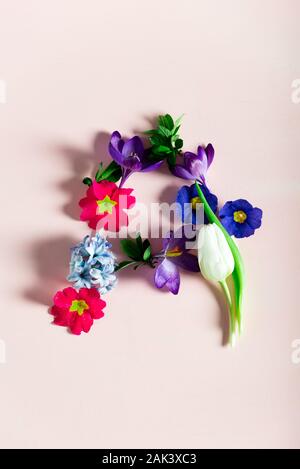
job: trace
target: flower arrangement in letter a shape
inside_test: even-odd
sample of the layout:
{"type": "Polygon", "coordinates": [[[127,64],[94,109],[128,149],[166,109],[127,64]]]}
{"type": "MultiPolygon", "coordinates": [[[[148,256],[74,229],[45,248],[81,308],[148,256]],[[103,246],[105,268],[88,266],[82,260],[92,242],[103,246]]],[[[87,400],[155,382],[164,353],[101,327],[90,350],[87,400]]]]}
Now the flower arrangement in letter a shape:
{"type": "Polygon", "coordinates": [[[262,210],[243,198],[227,202],[220,208],[217,195],[208,185],[208,175],[215,158],[215,151],[211,142],[205,146],[199,145],[195,151],[183,151],[184,142],[179,133],[182,118],[174,119],[168,114],[157,117],[157,127],[143,132],[148,140],[146,147],[139,135],[125,140],[119,131],[112,132],[108,147],[112,160],[105,168],[101,162],[94,177],[84,177],[83,182],[87,187],[85,196],[79,200],[80,218],[93,231],[71,249],[70,270],[67,280],[73,285],[56,292],[51,310],[54,317],[54,324],[66,327],[74,335],[90,331],[94,321],[103,317],[106,302],[101,298],[117,286],[117,276],[121,270],[132,268],[139,273],[144,271],[139,266],[146,266],[153,269],[153,285],[159,290],[164,289],[176,296],[180,291],[180,275],[185,270],[203,276],[207,281],[219,283],[228,307],[229,329],[228,343],[234,345],[238,334],[242,332],[243,316],[243,303],[245,287],[245,270],[243,260],[234,238],[247,238],[253,235],[262,223],[262,210]],[[186,183],[178,191],[176,198],[176,211],[178,219],[182,224],[181,229],[171,231],[161,239],[161,247],[156,253],[149,239],[143,239],[138,232],[135,238],[121,239],[119,245],[127,258],[118,260],[112,251],[107,235],[112,232],[119,233],[122,228],[129,226],[129,214],[136,202],[133,189],[127,186],[128,180],[133,173],[146,173],[160,170],[163,165],[167,166],[171,176],[184,179],[186,183]],[[190,240],[185,233],[184,227],[192,227],[194,245],[190,246],[190,240]],[[199,223],[199,212],[204,209],[204,219],[199,223]]]}

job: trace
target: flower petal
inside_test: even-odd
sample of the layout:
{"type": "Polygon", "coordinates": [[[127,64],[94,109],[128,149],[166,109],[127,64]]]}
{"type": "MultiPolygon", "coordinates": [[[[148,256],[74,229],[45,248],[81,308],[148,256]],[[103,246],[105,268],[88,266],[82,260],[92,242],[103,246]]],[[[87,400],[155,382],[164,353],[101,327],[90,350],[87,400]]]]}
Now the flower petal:
{"type": "Polygon", "coordinates": [[[164,260],[157,268],[155,272],[154,281],[157,288],[161,288],[165,286],[174,294],[178,294],[180,283],[180,278],[178,270],[175,264],[174,264],[167,259],[164,260]]]}
{"type": "Polygon", "coordinates": [[[183,155],[184,159],[184,163],[186,163],[188,159],[193,158],[197,158],[197,154],[194,153],[189,151],[186,151],[186,153],[185,151],[183,155]]]}
{"type": "Polygon", "coordinates": [[[248,213],[247,218],[247,222],[252,228],[257,229],[261,226],[262,220],[262,215],[263,213],[261,209],[256,207],[248,213]]]}
{"type": "Polygon", "coordinates": [[[79,201],[79,204],[82,209],[82,210],[80,214],[80,220],[85,221],[86,221],[92,218],[96,215],[97,209],[97,204],[96,199],[94,199],[84,198],[79,201]]]}
{"type": "Polygon", "coordinates": [[[227,201],[224,206],[220,209],[219,214],[219,215],[221,219],[228,216],[232,216],[235,210],[236,210],[233,205],[233,202],[231,201],[227,201]]]}
{"type": "Polygon", "coordinates": [[[68,311],[55,311],[55,307],[52,308],[52,313],[55,317],[53,321],[54,324],[57,325],[67,327],[69,327],[70,322],[73,315],[74,314],[68,311]]]}
{"type": "Polygon", "coordinates": [[[67,300],[73,301],[73,300],[78,298],[78,294],[75,289],[71,287],[68,287],[63,289],[63,294],[69,299],[67,300]]]}
{"type": "Polygon", "coordinates": [[[191,224],[185,224],[176,230],[176,232],[170,232],[170,234],[167,247],[168,251],[173,251],[176,247],[178,251],[185,251],[187,248],[187,243],[191,243],[195,238],[196,234],[195,230],[191,224]]]}
{"type": "Polygon", "coordinates": [[[178,164],[176,165],[170,167],[172,168],[170,168],[173,174],[178,177],[189,180],[193,180],[196,178],[183,166],[178,164]]]}
{"type": "Polygon", "coordinates": [[[184,253],[180,256],[172,258],[172,262],[176,264],[178,266],[188,271],[194,272],[198,272],[200,271],[198,259],[196,256],[188,252],[182,252],[184,253]]]}
{"type": "Polygon", "coordinates": [[[234,269],[235,262],[231,250],[225,237],[220,227],[219,227],[214,223],[204,225],[200,228],[198,236],[198,257],[202,275],[207,279],[213,281],[223,281],[231,274],[234,269]]]}
{"type": "Polygon", "coordinates": [[[90,314],[89,312],[85,312],[81,317],[81,325],[82,329],[85,333],[89,332],[90,329],[93,324],[93,319],[90,314]]]}
{"type": "Polygon", "coordinates": [[[200,145],[199,145],[197,149],[197,159],[199,159],[204,162],[204,161],[207,162],[207,154],[206,156],[205,148],[200,145]]]}
{"type": "MultiPolygon", "coordinates": [[[[206,185],[201,185],[201,189],[210,207],[214,213],[216,213],[218,208],[218,199],[216,195],[210,192],[210,191],[206,185]]],[[[196,184],[193,184],[190,189],[191,189],[191,199],[194,197],[198,197],[198,193],[197,189],[196,184]]],[[[208,225],[209,221],[206,214],[204,212],[204,223],[208,225]]],[[[193,223],[196,224],[196,213],[194,219],[193,223]]]]}
{"type": "Polygon", "coordinates": [[[240,226],[236,227],[234,235],[237,238],[241,238],[248,237],[254,234],[255,230],[246,222],[239,224],[235,224],[240,226]]]}
{"type": "Polygon", "coordinates": [[[253,209],[253,207],[247,200],[243,199],[238,199],[232,202],[234,210],[235,211],[243,210],[246,214],[248,211],[253,209]]]}
{"type": "MultiPolygon", "coordinates": [[[[55,295],[53,299],[54,305],[58,307],[63,309],[67,309],[69,308],[72,301],[72,298],[64,293],[64,291],[58,291],[55,295]]],[[[76,292],[71,286],[70,288],[76,292]]],[[[73,297],[76,298],[76,297],[77,296],[73,297]]]]}
{"type": "Polygon", "coordinates": [[[133,190],[132,188],[120,188],[122,189],[117,189],[112,196],[112,200],[116,200],[117,204],[114,208],[116,211],[116,207],[118,211],[125,209],[129,209],[133,207],[135,205],[136,199],[135,197],[130,194],[134,191],[133,190]]]}
{"type": "Polygon", "coordinates": [[[185,223],[192,223],[193,213],[191,204],[190,187],[186,186],[184,186],[178,191],[177,195],[176,200],[177,205],[176,210],[177,215],[180,220],[185,223]]]}
{"type": "Polygon", "coordinates": [[[88,225],[91,229],[96,230],[99,223],[101,219],[105,217],[105,214],[101,215],[99,215],[95,216],[89,220],[88,225]]]}
{"type": "Polygon", "coordinates": [[[128,170],[133,171],[140,171],[142,168],[142,164],[139,157],[136,155],[130,155],[132,156],[124,157],[122,164],[122,166],[128,170]]]}
{"type": "Polygon", "coordinates": [[[229,234],[229,235],[234,236],[238,229],[237,224],[235,221],[234,221],[232,216],[222,216],[221,219],[222,224],[226,230],[229,234]]]}
{"type": "Polygon", "coordinates": [[[141,171],[144,172],[149,172],[158,169],[163,164],[164,160],[160,160],[162,161],[154,162],[154,163],[150,161],[151,162],[142,162],[142,167],[141,171]]]}
{"type": "Polygon", "coordinates": [[[97,200],[101,200],[105,198],[106,195],[110,196],[117,188],[116,184],[113,182],[105,180],[98,182],[97,181],[93,181],[93,186],[94,195],[97,200]]]}
{"type": "Polygon", "coordinates": [[[214,158],[214,152],[215,154],[214,147],[212,146],[213,145],[209,143],[206,147],[205,151],[207,156],[207,161],[208,169],[211,164],[214,158]]]}
{"type": "Polygon", "coordinates": [[[203,160],[202,160],[196,157],[194,158],[189,158],[186,163],[186,168],[189,173],[192,174],[194,179],[198,179],[204,181],[205,176],[208,168],[207,165],[207,159],[204,151],[204,155],[203,160]]]}
{"type": "Polygon", "coordinates": [[[101,306],[102,305],[97,303],[97,308],[94,304],[92,307],[90,312],[92,317],[95,319],[99,319],[103,317],[104,315],[104,311],[103,313],[102,309],[105,305],[105,302],[101,300],[101,303],[104,303],[104,306],[101,307],[101,306]]]}
{"type": "Polygon", "coordinates": [[[111,136],[110,142],[115,149],[119,150],[119,144],[121,139],[121,135],[118,131],[114,131],[111,136]]]}
{"type": "Polygon", "coordinates": [[[137,136],[135,136],[130,139],[127,140],[124,145],[122,152],[123,157],[127,158],[128,157],[132,155],[130,154],[135,154],[139,157],[141,158],[144,152],[144,148],[142,140],[137,136]]]}
{"type": "Polygon", "coordinates": [[[118,131],[114,131],[111,136],[111,139],[109,145],[109,152],[111,156],[118,164],[122,165],[123,159],[122,151],[124,144],[124,143],[119,132],[118,131]]]}
{"type": "Polygon", "coordinates": [[[83,329],[82,326],[82,319],[78,314],[74,314],[71,319],[69,326],[71,332],[76,335],[80,335],[83,329]]]}

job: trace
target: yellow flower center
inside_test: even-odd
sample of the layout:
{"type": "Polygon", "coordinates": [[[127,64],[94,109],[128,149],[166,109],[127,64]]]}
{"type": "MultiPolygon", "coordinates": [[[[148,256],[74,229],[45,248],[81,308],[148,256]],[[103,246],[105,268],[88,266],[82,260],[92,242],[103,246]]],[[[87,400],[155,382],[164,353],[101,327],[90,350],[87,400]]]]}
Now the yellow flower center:
{"type": "Polygon", "coordinates": [[[200,197],[196,196],[197,197],[193,197],[191,200],[192,209],[195,210],[197,209],[197,204],[201,204],[201,200],[200,197]]]}
{"type": "Polygon", "coordinates": [[[172,250],[168,250],[166,254],[166,257],[177,257],[181,255],[182,253],[182,252],[178,246],[175,246],[172,250]]]}
{"type": "Polygon", "coordinates": [[[90,308],[84,300],[73,300],[69,310],[71,312],[78,312],[76,313],[80,316],[83,315],[84,312],[90,308]]]}
{"type": "Polygon", "coordinates": [[[101,200],[97,200],[98,210],[97,208],[97,213],[99,214],[103,214],[107,212],[107,213],[112,214],[112,210],[113,208],[117,203],[117,202],[113,200],[107,195],[101,200]]]}
{"type": "Polygon", "coordinates": [[[234,219],[235,222],[240,223],[244,223],[247,218],[247,214],[244,211],[240,210],[239,211],[235,211],[233,215],[234,219]]]}

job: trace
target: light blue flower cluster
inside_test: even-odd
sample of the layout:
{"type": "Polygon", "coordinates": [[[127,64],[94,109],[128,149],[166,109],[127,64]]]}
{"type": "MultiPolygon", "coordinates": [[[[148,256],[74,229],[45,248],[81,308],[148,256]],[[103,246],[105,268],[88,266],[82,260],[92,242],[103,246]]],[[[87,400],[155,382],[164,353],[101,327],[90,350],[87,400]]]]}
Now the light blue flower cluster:
{"type": "Polygon", "coordinates": [[[116,264],[114,255],[111,251],[111,244],[97,232],[94,237],[86,236],[78,245],[74,246],[71,250],[70,273],[67,280],[73,283],[75,288],[87,287],[86,288],[96,287],[102,295],[111,290],[116,284],[117,280],[114,272],[116,264]]]}

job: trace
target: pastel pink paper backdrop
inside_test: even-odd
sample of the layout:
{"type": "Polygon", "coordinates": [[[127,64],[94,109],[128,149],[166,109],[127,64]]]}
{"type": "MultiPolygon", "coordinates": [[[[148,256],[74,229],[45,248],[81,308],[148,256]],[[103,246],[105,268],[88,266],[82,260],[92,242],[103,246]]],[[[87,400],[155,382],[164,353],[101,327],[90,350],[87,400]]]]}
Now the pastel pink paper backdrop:
{"type": "MultiPolygon", "coordinates": [[[[1,150],[1,292],[0,338],[6,345],[6,364],[0,364],[0,447],[196,448],[211,447],[298,447],[300,443],[300,366],[291,363],[292,341],[300,337],[299,296],[299,193],[300,106],[291,101],[291,82],[300,76],[299,33],[300,4],[298,0],[176,0],[128,1],[72,0],[1,0],[0,76],[7,84],[7,104],[0,104],[1,150]],[[264,209],[263,228],[252,238],[239,241],[247,269],[247,297],[245,307],[245,334],[234,351],[222,346],[222,298],[199,277],[184,274],[179,297],[153,289],[150,272],[146,277],[121,275],[118,288],[107,297],[106,317],[96,323],[90,334],[79,337],[70,336],[63,328],[52,326],[47,310],[54,292],[66,284],[70,246],[89,231],[78,219],[77,200],[85,193],[80,179],[90,174],[101,154],[107,158],[104,148],[107,133],[118,128],[128,135],[149,127],[148,119],[162,112],[185,116],[182,130],[187,148],[195,149],[197,144],[213,142],[217,153],[209,174],[209,183],[222,202],[243,196],[264,209]]],[[[163,173],[133,176],[131,182],[139,199],[147,203],[173,197],[182,182],[163,173]]]]}

